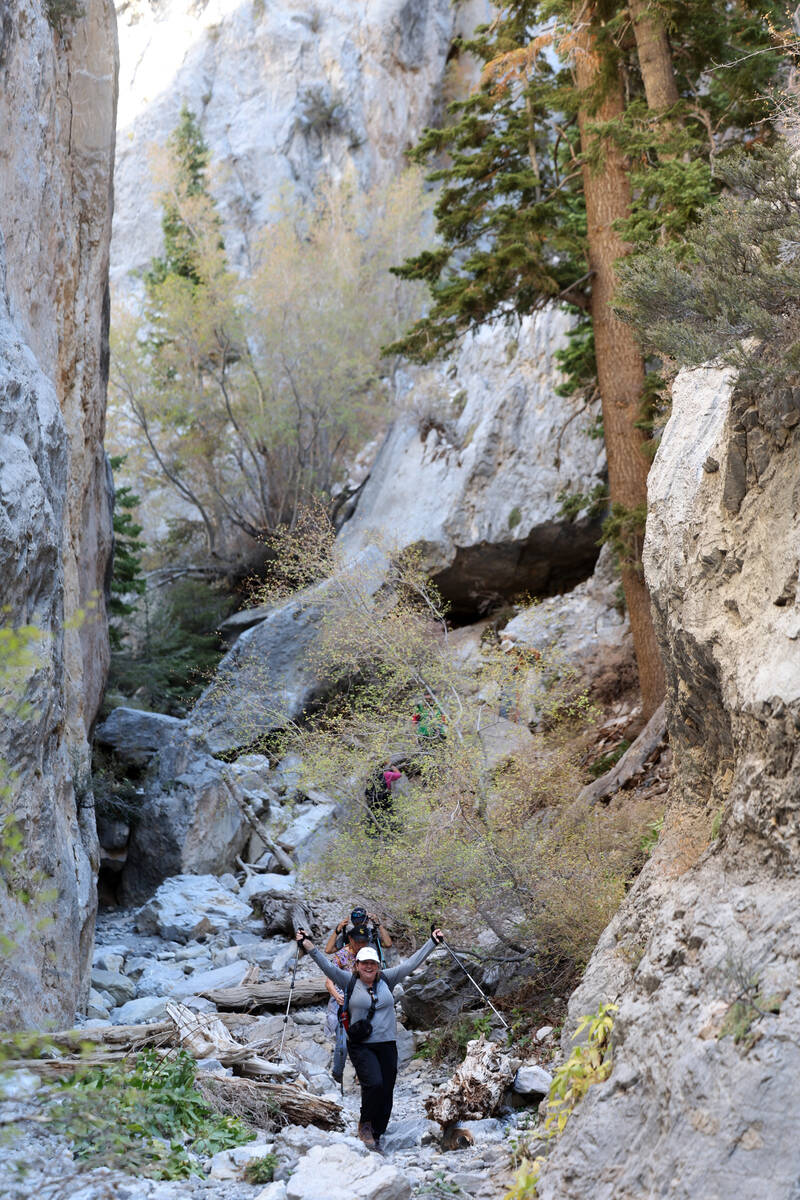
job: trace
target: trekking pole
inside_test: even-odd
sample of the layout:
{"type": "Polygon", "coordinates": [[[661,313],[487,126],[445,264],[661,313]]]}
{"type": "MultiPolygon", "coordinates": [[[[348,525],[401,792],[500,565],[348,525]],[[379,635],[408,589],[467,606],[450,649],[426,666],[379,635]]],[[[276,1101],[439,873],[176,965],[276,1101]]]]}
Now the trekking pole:
{"type": "Polygon", "coordinates": [[[461,969],[486,1003],[496,1015],[506,1030],[510,1032],[510,1027],[502,1015],[469,972],[462,961],[458,957],[452,949],[446,940],[442,936],[441,943],[447,950],[453,960],[461,969]]]}
{"type": "Polygon", "coordinates": [[[300,943],[297,941],[295,958],[291,977],[289,993],[286,1010],[284,1015],[279,1054],[279,1061],[283,1059],[283,1049],[287,1025],[295,982],[296,975],[300,954],[300,943]]]}

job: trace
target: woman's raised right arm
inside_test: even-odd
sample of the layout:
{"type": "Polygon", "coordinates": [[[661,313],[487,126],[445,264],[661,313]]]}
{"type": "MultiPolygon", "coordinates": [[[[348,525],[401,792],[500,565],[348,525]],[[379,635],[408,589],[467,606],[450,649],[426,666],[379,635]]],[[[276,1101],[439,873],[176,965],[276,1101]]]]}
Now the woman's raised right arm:
{"type": "Polygon", "coordinates": [[[344,970],[328,960],[313,944],[304,930],[298,929],[295,936],[298,946],[307,952],[327,977],[335,983],[341,989],[345,987],[351,976],[351,972],[344,970]]]}

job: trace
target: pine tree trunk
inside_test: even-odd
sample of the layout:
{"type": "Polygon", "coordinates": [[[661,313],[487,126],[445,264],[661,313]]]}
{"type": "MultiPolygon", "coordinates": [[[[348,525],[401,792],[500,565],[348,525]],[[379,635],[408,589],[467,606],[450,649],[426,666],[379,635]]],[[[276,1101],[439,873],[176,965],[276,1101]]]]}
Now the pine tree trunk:
{"type": "Polygon", "coordinates": [[[629,0],[629,10],[632,18],[638,57],[648,108],[656,113],[664,111],[677,103],[679,96],[673,70],[671,50],[663,22],[653,10],[649,0],[629,0]]]}
{"type": "MultiPolygon", "coordinates": [[[[645,435],[634,425],[639,417],[644,375],[643,359],[631,327],[618,320],[610,306],[616,286],[615,264],[629,249],[612,226],[629,213],[630,194],[627,164],[611,140],[600,140],[594,129],[595,123],[613,120],[623,114],[624,100],[621,76],[603,82],[602,99],[595,103],[602,68],[591,29],[591,6],[584,6],[574,32],[576,83],[585,100],[578,114],[584,161],[583,174],[588,230],[589,261],[593,276],[591,308],[594,331],[599,389],[601,393],[611,501],[631,510],[646,503],[646,482],[649,465],[642,448],[645,435]],[[600,161],[595,168],[589,160],[597,155],[600,161]]],[[[664,672],[652,622],[649,597],[639,563],[623,568],[622,582],[632,630],[645,717],[649,719],[664,697],[664,672]]]]}

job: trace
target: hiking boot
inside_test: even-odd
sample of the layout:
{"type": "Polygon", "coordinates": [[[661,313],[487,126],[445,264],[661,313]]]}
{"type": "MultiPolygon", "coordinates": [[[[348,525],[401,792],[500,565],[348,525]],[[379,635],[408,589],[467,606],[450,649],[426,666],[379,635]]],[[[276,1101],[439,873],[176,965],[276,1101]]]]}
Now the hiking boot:
{"type": "Polygon", "coordinates": [[[369,1150],[373,1151],[377,1150],[377,1142],[370,1122],[364,1122],[359,1124],[358,1131],[358,1136],[369,1150]]]}

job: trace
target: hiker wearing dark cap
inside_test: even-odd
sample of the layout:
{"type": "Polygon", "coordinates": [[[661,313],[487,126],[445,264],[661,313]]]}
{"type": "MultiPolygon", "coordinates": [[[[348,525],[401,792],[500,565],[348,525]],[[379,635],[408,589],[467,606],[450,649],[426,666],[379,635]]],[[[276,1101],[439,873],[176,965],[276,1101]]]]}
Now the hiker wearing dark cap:
{"type": "Polygon", "coordinates": [[[363,907],[359,906],[353,909],[350,915],[349,922],[346,918],[339,922],[329,936],[323,951],[329,955],[344,948],[347,943],[352,928],[366,926],[368,931],[368,940],[378,951],[380,956],[381,947],[388,950],[392,945],[392,939],[377,915],[367,913],[363,907]]]}
{"type": "Polygon", "coordinates": [[[348,1050],[361,1086],[361,1110],[358,1134],[368,1149],[380,1149],[379,1141],[387,1127],[392,1108],[397,1066],[397,1023],[392,992],[396,985],[421,964],[443,939],[442,931],[434,928],[431,938],[411,957],[393,967],[382,969],[377,951],[372,946],[364,946],[357,952],[353,969],[349,972],[329,962],[310,940],[305,930],[298,929],[296,935],[297,944],[307,952],[342,994],[348,1029],[348,1050]]]}

